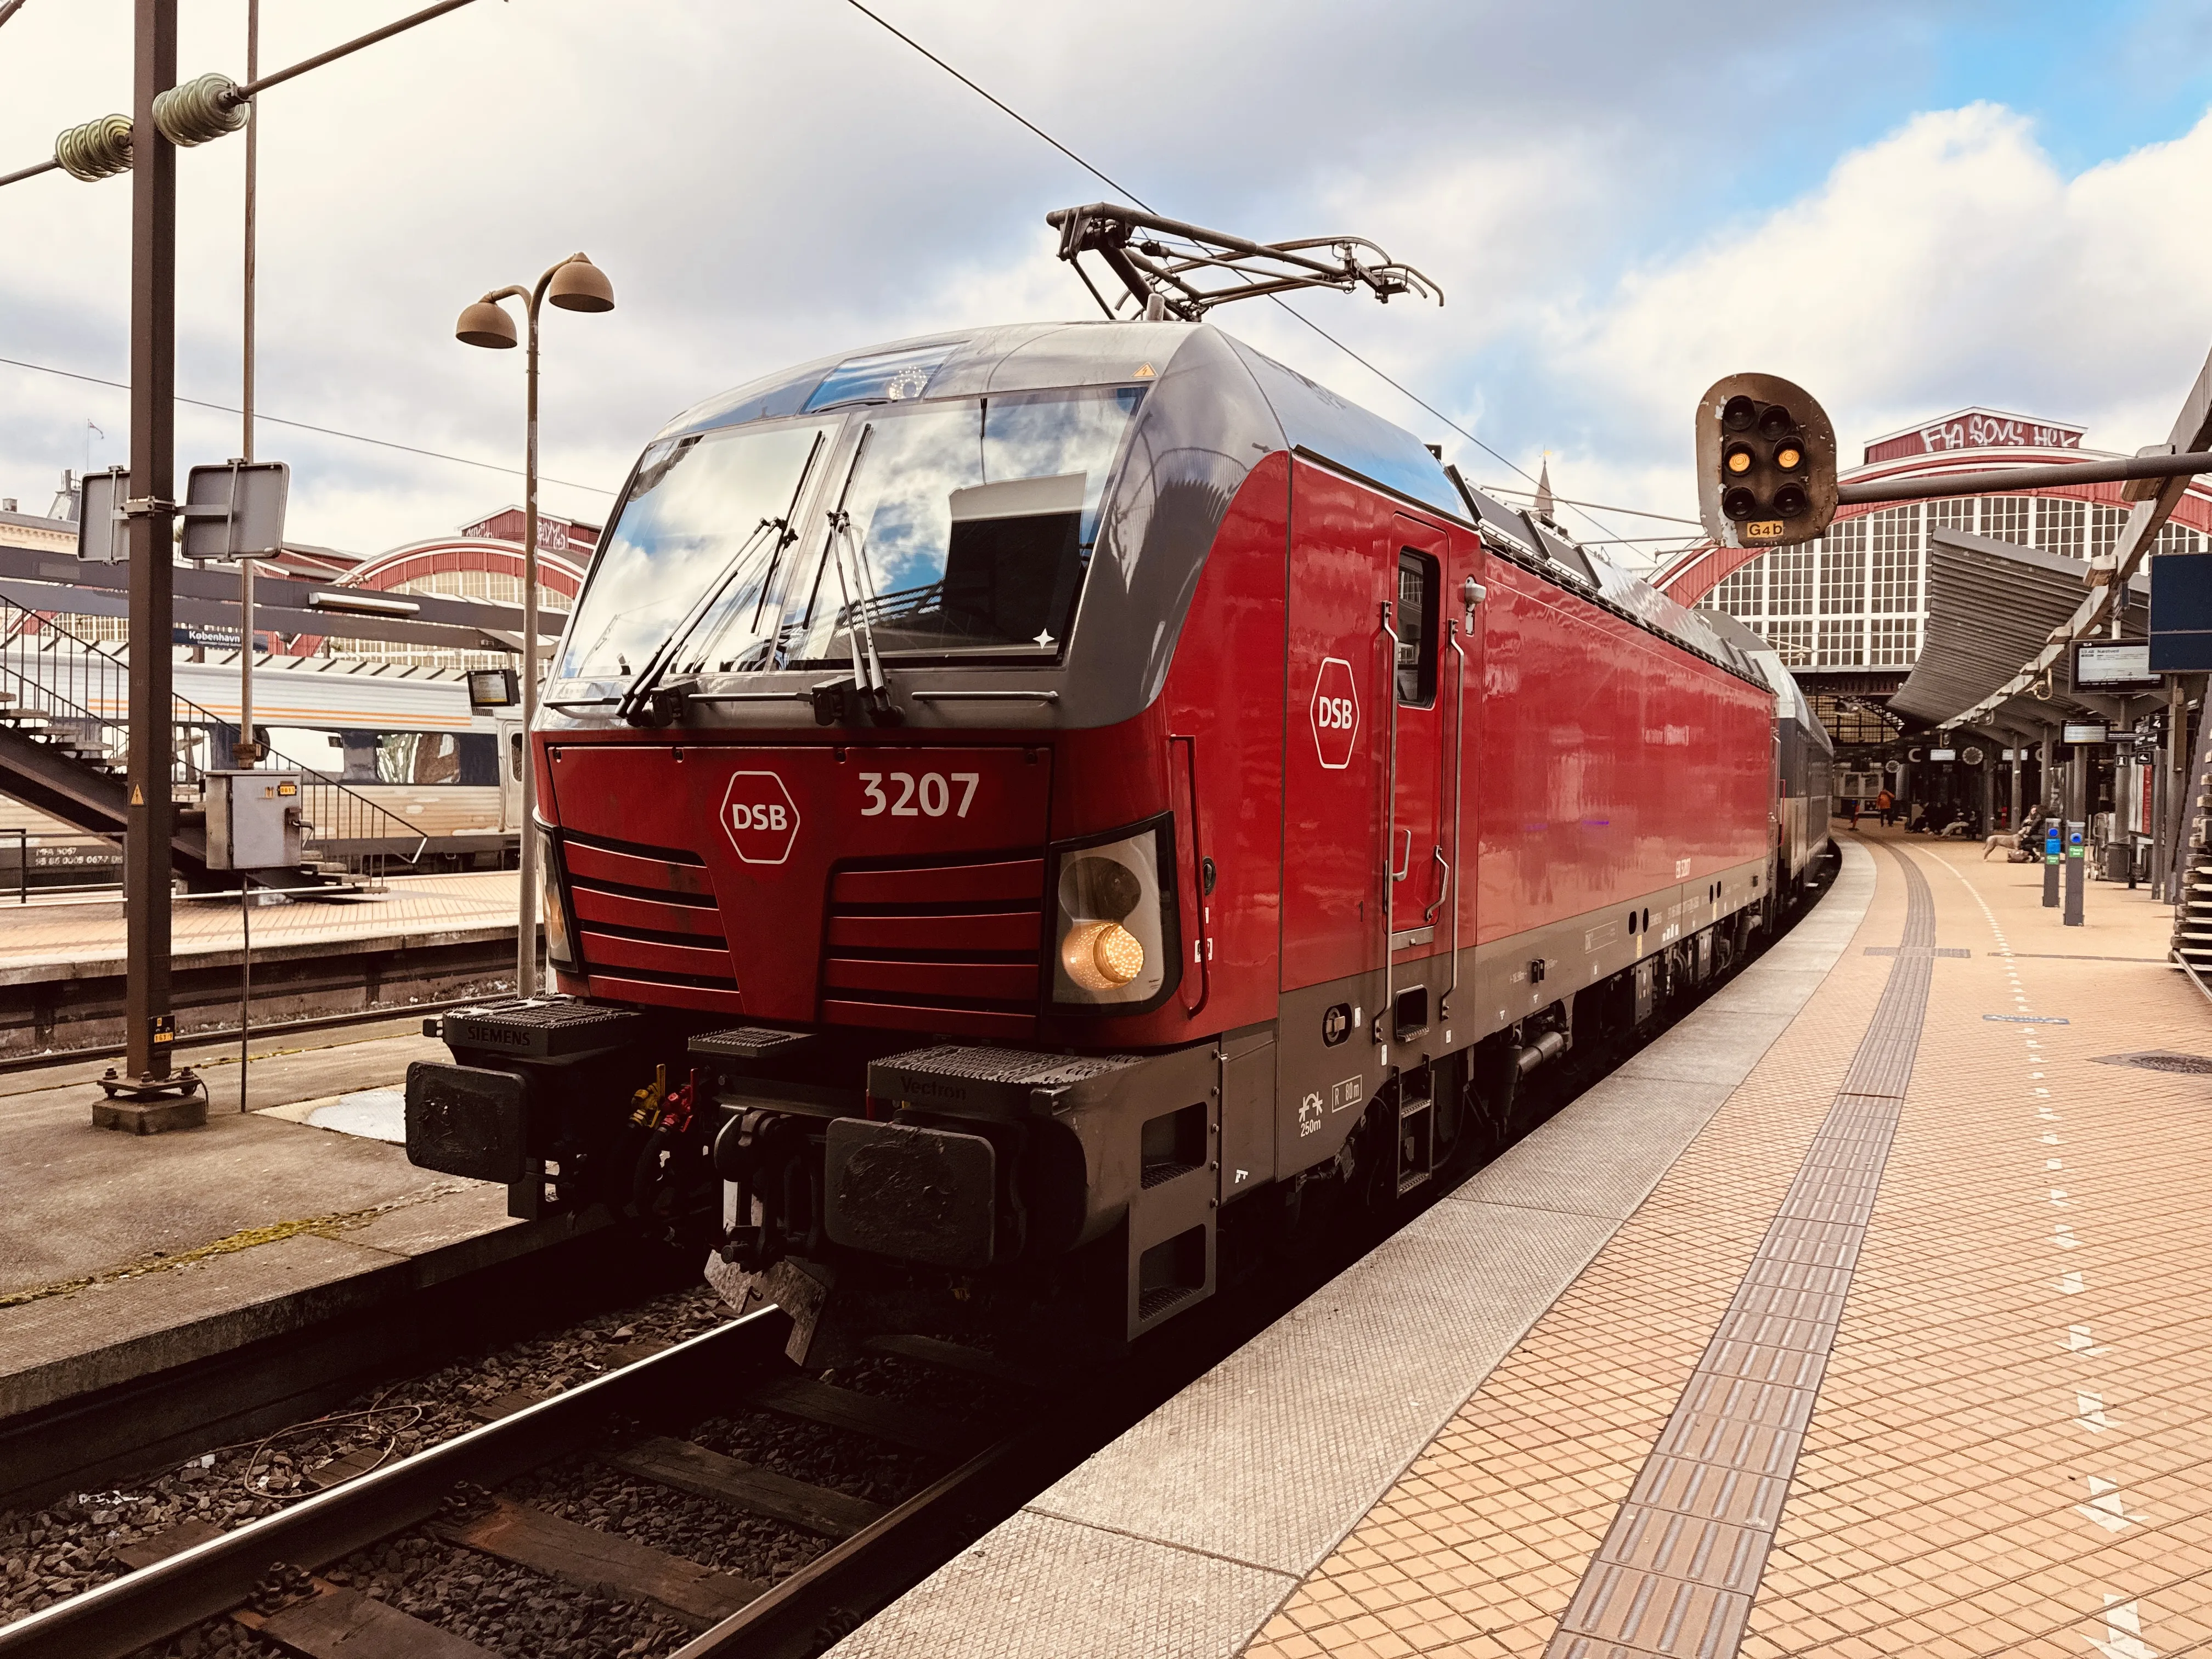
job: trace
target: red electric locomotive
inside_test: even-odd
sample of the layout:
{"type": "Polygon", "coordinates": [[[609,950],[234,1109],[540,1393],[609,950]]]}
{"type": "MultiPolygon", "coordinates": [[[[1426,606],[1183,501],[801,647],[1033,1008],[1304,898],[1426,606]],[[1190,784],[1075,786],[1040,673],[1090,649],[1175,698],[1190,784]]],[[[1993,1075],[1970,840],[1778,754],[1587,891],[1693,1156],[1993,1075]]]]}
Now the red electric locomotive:
{"type": "Polygon", "coordinates": [[[687,410],[651,442],[626,485],[552,669],[533,742],[548,948],[562,997],[446,1016],[455,1063],[410,1069],[408,1149],[419,1164],[507,1182],[518,1214],[605,1201],[714,1249],[726,1295],[777,1300],[795,1315],[794,1354],[822,1359],[872,1323],[909,1322],[934,1297],[1079,1309],[1132,1339],[1213,1292],[1224,1235],[1273,1233],[1322,1188],[1385,1202],[1428,1180],[1510,1104],[1516,1079],[1572,1045],[1631,1030],[1741,957],[1789,899],[1826,836],[1826,744],[1778,660],[1467,486],[1413,437],[1206,324],[1153,319],[964,330],[811,363],[687,410]]]}

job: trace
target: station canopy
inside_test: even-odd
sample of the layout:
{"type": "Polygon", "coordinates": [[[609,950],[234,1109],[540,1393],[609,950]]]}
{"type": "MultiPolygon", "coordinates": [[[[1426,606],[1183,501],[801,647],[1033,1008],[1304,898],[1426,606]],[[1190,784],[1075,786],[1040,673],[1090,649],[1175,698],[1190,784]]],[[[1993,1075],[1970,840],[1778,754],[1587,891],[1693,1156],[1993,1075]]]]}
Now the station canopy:
{"type": "MultiPolygon", "coordinates": [[[[1888,699],[1888,708],[1911,720],[1939,726],[1973,707],[2016,674],[2069,623],[2083,599],[2084,561],[1939,526],[1931,530],[1927,558],[1928,607],[1922,652],[1902,687],[1888,699]]],[[[2115,711],[2112,698],[2075,696],[2063,663],[2049,676],[2048,698],[2016,695],[1975,725],[1990,730],[2032,731],[2073,718],[2110,719],[2115,711]]],[[[2131,580],[2121,638],[2142,639],[2148,616],[2148,578],[2131,580]]]]}

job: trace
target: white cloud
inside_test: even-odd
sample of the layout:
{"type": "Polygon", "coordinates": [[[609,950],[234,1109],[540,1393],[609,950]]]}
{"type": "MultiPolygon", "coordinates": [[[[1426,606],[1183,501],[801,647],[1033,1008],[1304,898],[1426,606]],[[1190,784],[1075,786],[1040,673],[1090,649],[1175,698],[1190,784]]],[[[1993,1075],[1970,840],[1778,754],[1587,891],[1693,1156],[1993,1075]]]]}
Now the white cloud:
{"type": "Polygon", "coordinates": [[[1852,462],[1866,438],[1973,403],[2087,423],[2089,445],[2124,451],[2163,439],[2212,341],[2212,293],[2202,277],[2212,256],[2212,116],[2187,133],[2067,179],[2054,167],[2027,119],[1998,106],[1979,105],[1919,116],[1885,139],[1845,156],[1817,190],[1774,212],[1729,225],[1680,258],[1638,268],[1593,302],[1558,306],[1545,320],[1544,362],[1591,402],[1584,440],[1554,459],[1554,477],[1582,492],[1685,511],[1696,489],[1689,465],[1692,402],[1720,374],[1754,368],[1792,378],[1823,401],[1852,462]]]}
{"type": "MultiPolygon", "coordinates": [[[[1802,155],[1836,154],[1925,42],[1909,0],[1778,15],[1735,52],[1692,0],[1516,5],[1504,0],[1404,0],[1361,11],[1317,0],[1221,0],[1099,27],[1097,10],[1013,0],[880,0],[879,9],[1169,213],[1260,235],[1358,231],[1432,274],[1449,292],[1444,310],[1308,296],[1310,316],[1530,468],[1547,446],[1564,492],[1680,510],[1689,502],[1686,403],[1718,372],[1749,361],[1805,375],[1854,434],[1973,400],[2110,422],[2116,444],[2159,437],[2202,343],[2203,135],[2067,181],[2016,118],[1989,106],[1926,118],[1848,157],[1801,203],[1746,217],[1740,192],[1768,191],[1709,112],[1724,81],[1736,116],[1802,155]],[[1748,271],[1786,273],[1802,314],[1789,317],[1748,271]]],[[[1115,194],[841,3],[532,1],[473,6],[272,92],[264,102],[261,405],[270,413],[491,460],[520,453],[520,362],[452,341],[460,305],[582,246],[611,275],[617,312],[548,319],[544,435],[549,475],[612,485],[649,431],[679,407],[790,362],[969,321],[1088,314],[1091,301],[1052,258],[1045,210],[1115,194]]],[[[129,185],[48,177],[0,191],[0,355],[125,378],[129,185]]],[[[295,536],[367,550],[449,528],[520,494],[516,480],[271,427],[259,447],[295,463],[295,536]]],[[[0,35],[11,76],[0,113],[0,172],[46,154],[56,130],[127,101],[127,0],[35,0],[0,35]]],[[[180,157],[179,390],[235,401],[240,141],[228,138],[180,157]]],[[[0,490],[41,507],[61,467],[82,465],[88,415],[111,434],[95,465],[122,457],[122,393],[0,367],[0,490]]],[[[1224,324],[1431,439],[1449,434],[1285,316],[1243,306],[1224,324]]],[[[264,65],[283,64],[394,15],[392,0],[264,7],[264,65]]],[[[183,70],[240,70],[241,0],[198,0],[184,9],[183,70]]],[[[180,413],[180,461],[232,453],[235,420],[180,413]]],[[[582,514],[605,499],[548,487],[549,507],[582,514]]]]}

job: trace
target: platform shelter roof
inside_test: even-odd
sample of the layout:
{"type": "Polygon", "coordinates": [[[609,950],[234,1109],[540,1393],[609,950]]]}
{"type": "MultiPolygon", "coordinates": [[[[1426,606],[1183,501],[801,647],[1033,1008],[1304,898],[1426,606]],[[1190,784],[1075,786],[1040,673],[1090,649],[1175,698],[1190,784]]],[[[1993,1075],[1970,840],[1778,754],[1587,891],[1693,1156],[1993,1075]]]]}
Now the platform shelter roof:
{"type": "MultiPolygon", "coordinates": [[[[1976,705],[2014,676],[2070,620],[2083,595],[2081,561],[1946,526],[1931,532],[1928,561],[1929,605],[1922,650],[1904,685],[1887,701],[1891,710],[1929,725],[1940,725],[1976,705]]],[[[2106,709],[2075,699],[2063,671],[2051,675],[2046,699],[2023,696],[2008,700],[1985,723],[2025,732],[2074,718],[2104,719],[2106,709]]],[[[2123,638],[2141,638],[2147,613],[2147,579],[2132,579],[2123,638]]]]}

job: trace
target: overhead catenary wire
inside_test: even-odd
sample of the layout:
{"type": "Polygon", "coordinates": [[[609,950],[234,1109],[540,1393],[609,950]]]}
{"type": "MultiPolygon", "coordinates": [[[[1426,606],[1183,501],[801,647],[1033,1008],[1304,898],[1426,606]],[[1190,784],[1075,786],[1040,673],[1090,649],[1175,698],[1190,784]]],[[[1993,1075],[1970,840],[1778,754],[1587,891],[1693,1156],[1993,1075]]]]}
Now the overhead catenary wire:
{"type": "MultiPolygon", "coordinates": [[[[1613,504],[1606,504],[1554,496],[1555,504],[1594,509],[1701,527],[1702,520],[1674,514],[1663,514],[1613,504]]],[[[1519,487],[1486,484],[1480,487],[1487,493],[1502,495],[1535,495],[1538,492],[1519,487]]]]}
{"type": "MultiPolygon", "coordinates": [[[[255,421],[274,424],[515,477],[524,476],[524,470],[348,431],[274,416],[257,409],[255,421]]],[[[0,364],[127,392],[129,384],[26,361],[0,356],[0,364]]],[[[616,490],[553,477],[540,472],[541,482],[612,497],[616,490]]],[[[179,397],[174,401],[216,412],[236,415],[244,413],[240,408],[204,400],[179,397]]]]}
{"type": "MultiPolygon", "coordinates": [[[[846,0],[846,3],[948,74],[1073,162],[1150,213],[1159,211],[1141,196],[1098,167],[860,0],[846,0]]],[[[1524,469],[1277,295],[1267,295],[1281,310],[1494,459],[1534,483],[1537,480],[1524,469]]],[[[1620,539],[1613,528],[1577,504],[1576,511],[1610,538],[1620,539]]]]}

